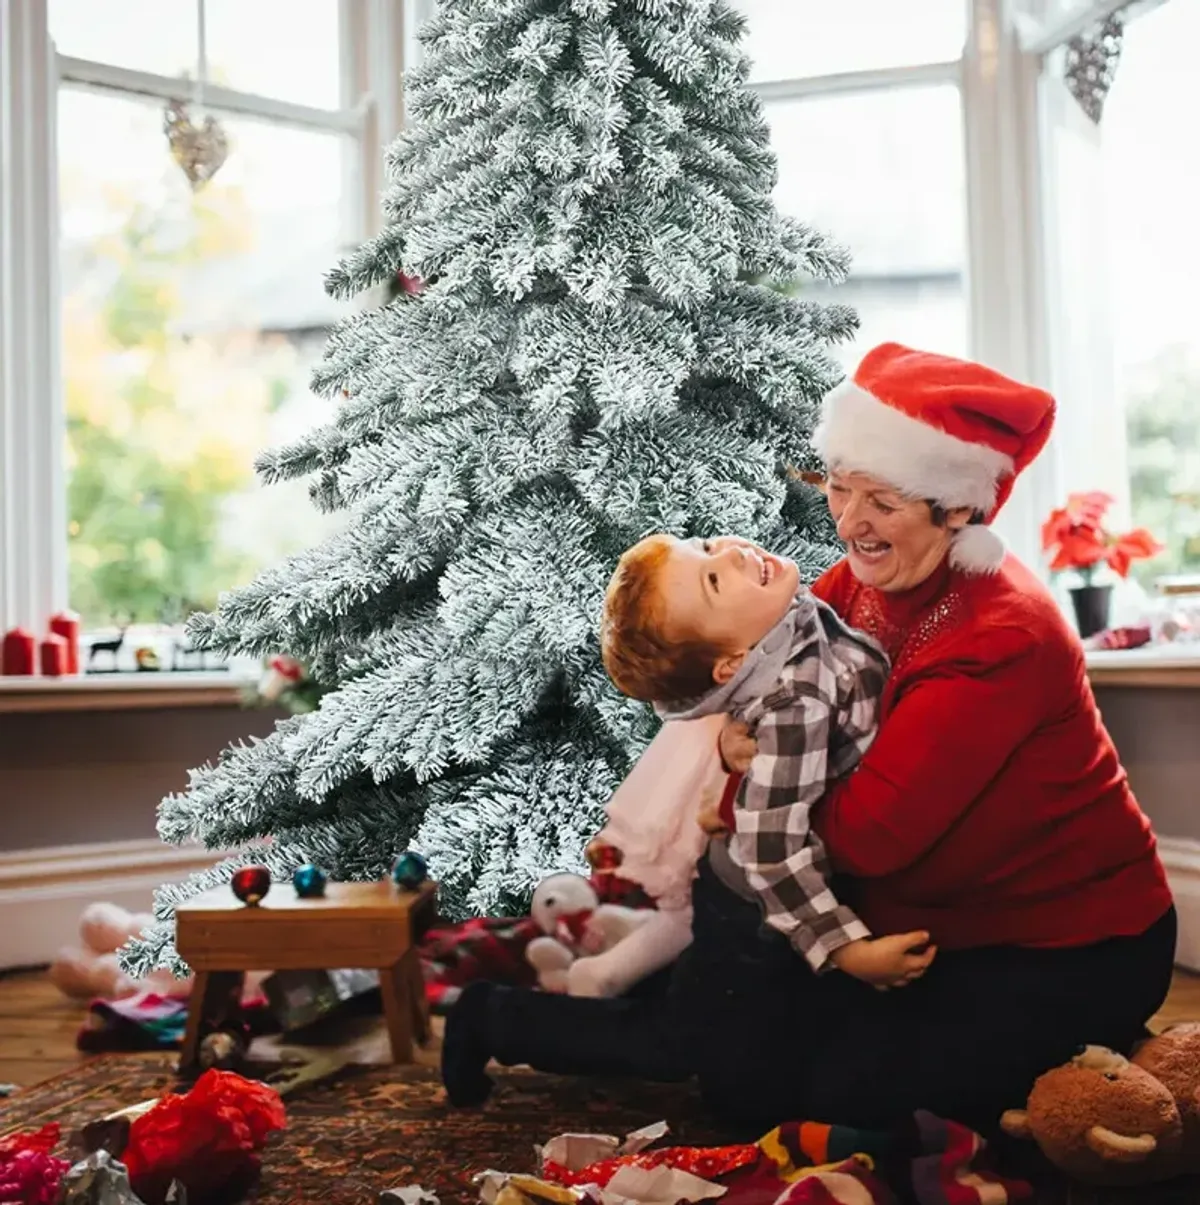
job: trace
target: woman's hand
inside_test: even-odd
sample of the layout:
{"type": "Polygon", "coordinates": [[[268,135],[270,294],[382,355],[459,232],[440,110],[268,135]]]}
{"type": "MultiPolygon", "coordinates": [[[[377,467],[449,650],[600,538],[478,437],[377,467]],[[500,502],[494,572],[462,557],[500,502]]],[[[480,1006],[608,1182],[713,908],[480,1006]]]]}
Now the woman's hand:
{"type": "Polygon", "coordinates": [[[720,756],[726,770],[731,773],[745,774],[757,752],[757,741],[750,735],[748,725],[728,717],[718,737],[718,747],[720,756]]]}

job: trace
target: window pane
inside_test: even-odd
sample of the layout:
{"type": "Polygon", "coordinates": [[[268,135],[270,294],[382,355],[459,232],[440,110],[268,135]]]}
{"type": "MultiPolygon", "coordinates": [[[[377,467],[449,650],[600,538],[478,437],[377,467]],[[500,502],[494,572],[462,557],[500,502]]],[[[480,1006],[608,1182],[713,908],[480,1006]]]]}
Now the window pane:
{"type": "Polygon", "coordinates": [[[49,0],[49,30],[60,54],[87,59],[168,76],[194,75],[197,56],[197,0],[49,0]]]}
{"type": "Polygon", "coordinates": [[[862,325],[856,343],[837,352],[850,367],[873,345],[891,339],[959,356],[967,353],[965,190],[961,106],[957,87],[937,86],[788,101],[765,106],[780,167],[775,199],[782,210],[847,244],[854,256],[851,281],[834,289],[816,283],[804,287],[808,295],[857,307],[862,325]]]}
{"type": "Polygon", "coordinates": [[[835,0],[732,0],[734,6],[748,18],[748,30],[742,44],[754,63],[751,78],[756,81],[777,80],[957,59],[961,55],[967,31],[967,0],[835,0]]]}
{"type": "Polygon", "coordinates": [[[339,256],[343,148],[340,137],[230,119],[225,122],[231,147],[227,162],[208,186],[194,195],[167,152],[157,104],[64,89],[59,98],[64,380],[68,422],[68,489],[71,601],[90,627],[104,626],[131,616],[141,623],[171,622],[192,609],[212,607],[219,592],[248,580],[257,570],[320,538],[335,522],[311,508],[304,481],[260,488],[251,467],[260,450],[297,436],[330,415],[330,405],[308,393],[309,370],[322,349],[328,325],[345,310],[324,296],[321,277],[339,256]]]}
{"type": "Polygon", "coordinates": [[[1200,308],[1195,297],[1200,276],[1200,240],[1196,235],[1196,181],[1200,165],[1195,140],[1180,139],[1179,131],[1200,129],[1200,96],[1194,84],[1194,48],[1200,41],[1200,4],[1166,4],[1129,23],[1122,58],[1101,123],[1109,290],[1118,393],[1126,412],[1132,509],[1135,522],[1150,527],[1169,548],[1169,555],[1143,567],[1148,577],[1167,572],[1200,573],[1200,308]]]}
{"type": "Polygon", "coordinates": [[[1096,6],[1096,0],[1017,0],[1017,10],[1040,25],[1045,26],[1056,25],[1062,21],[1088,11],[1096,6]]]}
{"type": "Polygon", "coordinates": [[[210,78],[237,90],[263,94],[289,101],[330,109],[340,106],[339,21],[339,0],[206,0],[207,48],[210,78]]]}

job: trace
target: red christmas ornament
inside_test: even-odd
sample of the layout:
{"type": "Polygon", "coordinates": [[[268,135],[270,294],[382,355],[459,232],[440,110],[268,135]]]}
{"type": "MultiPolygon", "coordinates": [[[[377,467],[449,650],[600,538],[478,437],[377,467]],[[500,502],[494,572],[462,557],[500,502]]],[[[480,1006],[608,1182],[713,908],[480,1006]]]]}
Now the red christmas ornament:
{"type": "Polygon", "coordinates": [[[21,628],[14,628],[5,635],[3,643],[2,660],[0,664],[0,671],[6,676],[28,676],[34,674],[37,645],[35,636],[30,632],[21,628]]]}
{"type": "Polygon", "coordinates": [[[400,288],[408,296],[417,296],[425,290],[426,283],[422,278],[400,271],[395,275],[400,288]]]}
{"type": "Polygon", "coordinates": [[[59,677],[69,673],[69,647],[65,638],[59,635],[51,634],[42,640],[40,647],[40,667],[42,675],[49,677],[59,677]]]}
{"type": "Polygon", "coordinates": [[[235,896],[249,906],[256,906],[269,892],[271,885],[270,871],[264,866],[250,866],[237,871],[232,878],[231,887],[235,896]]]}
{"type": "Polygon", "coordinates": [[[63,611],[52,616],[49,622],[49,631],[67,641],[67,664],[66,673],[73,675],[80,673],[79,649],[80,645],[80,617],[73,612],[63,611]]]}

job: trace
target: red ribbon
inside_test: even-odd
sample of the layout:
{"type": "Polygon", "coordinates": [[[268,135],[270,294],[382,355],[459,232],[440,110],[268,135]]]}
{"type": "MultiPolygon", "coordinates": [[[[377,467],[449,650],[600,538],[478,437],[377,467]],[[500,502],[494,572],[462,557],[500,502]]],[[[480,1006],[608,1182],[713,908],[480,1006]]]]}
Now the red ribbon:
{"type": "Polygon", "coordinates": [[[582,943],[586,928],[594,913],[594,909],[585,909],[574,912],[563,914],[559,916],[556,923],[555,934],[558,940],[569,946],[577,946],[582,943]]]}

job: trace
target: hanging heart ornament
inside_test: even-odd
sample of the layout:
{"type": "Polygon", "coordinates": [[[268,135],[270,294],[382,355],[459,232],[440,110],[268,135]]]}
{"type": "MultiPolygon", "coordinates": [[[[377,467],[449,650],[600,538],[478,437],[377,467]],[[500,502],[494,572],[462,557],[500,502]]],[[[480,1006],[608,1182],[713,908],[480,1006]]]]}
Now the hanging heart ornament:
{"type": "Polygon", "coordinates": [[[169,101],[164,111],[164,129],[173,158],[185,173],[193,190],[198,190],[212,178],[224,163],[228,155],[229,145],[225,131],[213,116],[208,115],[198,124],[191,120],[187,105],[181,101],[169,101]]]}

